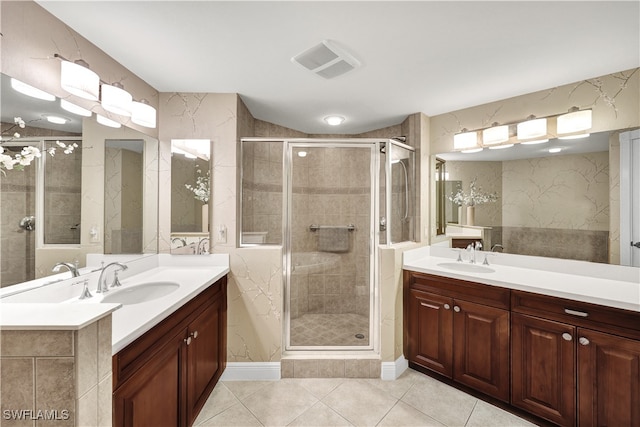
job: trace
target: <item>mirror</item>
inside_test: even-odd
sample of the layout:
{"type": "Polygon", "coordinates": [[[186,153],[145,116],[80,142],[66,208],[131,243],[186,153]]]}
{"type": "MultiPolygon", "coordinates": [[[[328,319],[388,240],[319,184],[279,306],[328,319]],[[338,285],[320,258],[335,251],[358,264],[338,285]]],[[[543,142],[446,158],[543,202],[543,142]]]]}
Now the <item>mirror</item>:
{"type": "Polygon", "coordinates": [[[58,261],[73,262],[77,260],[82,268],[87,253],[119,252],[113,246],[108,250],[106,230],[113,228],[105,221],[107,210],[103,194],[107,194],[105,152],[106,140],[138,141],[144,145],[142,168],[142,198],[127,202],[126,206],[135,205],[142,206],[143,216],[142,238],[135,245],[137,251],[121,245],[122,253],[157,253],[158,140],[126,127],[115,129],[96,124],[95,117],[85,118],[62,109],[58,98],[52,101],[39,100],[15,91],[11,85],[9,76],[0,74],[2,149],[18,152],[25,146],[35,146],[42,151],[41,159],[20,170],[5,171],[0,177],[1,232],[0,257],[3,261],[0,276],[0,288],[52,274],[51,268],[58,261]],[[32,229],[21,228],[22,219],[34,216],[32,229]],[[64,118],[62,124],[51,123],[47,119],[48,114],[64,118]],[[14,117],[21,117],[25,123],[24,129],[14,122],[14,117]],[[65,154],[65,149],[59,143],[69,146],[76,144],[71,153],[65,154]],[[56,147],[55,156],[45,155],[45,149],[56,147]]]}
{"type": "Polygon", "coordinates": [[[140,140],[105,140],[105,194],[104,201],[104,254],[143,253],[143,172],[143,154],[144,142],[140,140]]]}
{"type": "MultiPolygon", "coordinates": [[[[609,262],[609,235],[619,229],[619,218],[610,218],[609,209],[611,203],[610,188],[617,188],[617,175],[610,172],[609,148],[611,132],[602,132],[583,139],[566,140],[554,139],[544,144],[530,145],[519,144],[511,148],[500,150],[484,150],[478,153],[442,153],[435,156],[440,179],[435,187],[442,186],[436,201],[436,212],[443,212],[446,239],[474,239],[485,233],[491,246],[498,244],[496,249],[508,253],[581,260],[604,263],[609,262]],[[474,226],[466,225],[469,219],[466,208],[459,209],[450,201],[459,188],[468,194],[470,185],[475,178],[477,189],[487,194],[496,193],[499,200],[475,205],[474,226]],[[563,150],[554,154],[549,153],[551,147],[563,150]],[[455,218],[456,213],[463,218],[455,218]]],[[[618,160],[612,159],[612,169],[618,160]]]]}
{"type": "Polygon", "coordinates": [[[171,254],[204,254],[209,253],[210,215],[208,202],[211,194],[211,165],[210,161],[211,141],[203,139],[172,139],[171,144],[171,254]]]}

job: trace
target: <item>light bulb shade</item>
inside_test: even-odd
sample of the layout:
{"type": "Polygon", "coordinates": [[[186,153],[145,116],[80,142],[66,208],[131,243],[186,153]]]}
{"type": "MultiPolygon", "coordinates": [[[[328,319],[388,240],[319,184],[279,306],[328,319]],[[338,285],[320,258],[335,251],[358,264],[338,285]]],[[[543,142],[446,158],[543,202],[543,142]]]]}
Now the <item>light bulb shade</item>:
{"type": "Polygon", "coordinates": [[[32,86],[14,78],[11,78],[11,87],[15,90],[25,95],[39,99],[47,101],[55,101],[55,96],[32,86]]]}
{"type": "Polygon", "coordinates": [[[345,121],[345,118],[341,116],[334,115],[332,116],[328,116],[324,118],[324,121],[328,124],[332,126],[337,126],[341,124],[345,121]]]}
{"type": "Polygon", "coordinates": [[[454,135],[454,150],[465,150],[472,149],[478,147],[477,132],[465,132],[459,133],[454,135]]]}
{"type": "Polygon", "coordinates": [[[588,110],[576,111],[561,115],[557,117],[557,131],[558,135],[562,135],[585,131],[592,127],[592,110],[588,110]]]}
{"type": "Polygon", "coordinates": [[[540,119],[534,119],[523,122],[517,125],[517,138],[520,140],[524,140],[528,139],[539,138],[547,135],[547,118],[542,118],[540,119]]]}
{"type": "Polygon", "coordinates": [[[138,125],[150,128],[156,128],[156,109],[148,104],[142,102],[132,101],[131,121],[138,125]]]}
{"type": "Polygon", "coordinates": [[[91,111],[84,108],[76,105],[61,98],[60,102],[60,106],[65,110],[74,114],[86,117],[90,117],[92,115],[91,111]]]}
{"type": "Polygon", "coordinates": [[[121,124],[117,122],[107,118],[99,114],[96,114],[96,118],[98,123],[103,125],[106,126],[114,128],[120,128],[121,124]]]}
{"type": "Polygon", "coordinates": [[[509,125],[503,125],[501,126],[494,126],[483,130],[482,134],[483,138],[483,145],[495,145],[509,140],[509,125]]]}
{"type": "Polygon", "coordinates": [[[132,104],[133,102],[131,94],[122,88],[112,85],[102,84],[102,94],[101,103],[103,108],[107,111],[124,116],[131,116],[132,112],[132,104]]]}
{"type": "Polygon", "coordinates": [[[95,101],[98,100],[99,94],[99,76],[94,72],[88,68],[79,64],[63,60],[61,63],[61,86],[65,91],[82,98],[95,101]]]}

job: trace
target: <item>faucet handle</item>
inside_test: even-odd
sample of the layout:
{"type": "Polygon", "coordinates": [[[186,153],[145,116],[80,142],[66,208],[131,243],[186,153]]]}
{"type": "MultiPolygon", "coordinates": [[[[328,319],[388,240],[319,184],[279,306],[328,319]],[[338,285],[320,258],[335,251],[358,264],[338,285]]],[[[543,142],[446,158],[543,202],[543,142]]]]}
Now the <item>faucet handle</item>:
{"type": "Polygon", "coordinates": [[[493,252],[485,252],[485,256],[484,260],[482,264],[485,265],[490,265],[488,261],[488,257],[491,256],[497,256],[497,254],[493,252]]]}
{"type": "MultiPolygon", "coordinates": [[[[81,300],[93,297],[88,288],[88,286],[89,280],[85,278],[83,282],[83,290],[79,298],[81,300]]],[[[81,282],[76,282],[79,283],[81,282]]]]}
{"type": "Polygon", "coordinates": [[[112,283],[111,288],[123,286],[121,284],[118,276],[119,270],[115,270],[114,273],[114,278],[112,283]]]}

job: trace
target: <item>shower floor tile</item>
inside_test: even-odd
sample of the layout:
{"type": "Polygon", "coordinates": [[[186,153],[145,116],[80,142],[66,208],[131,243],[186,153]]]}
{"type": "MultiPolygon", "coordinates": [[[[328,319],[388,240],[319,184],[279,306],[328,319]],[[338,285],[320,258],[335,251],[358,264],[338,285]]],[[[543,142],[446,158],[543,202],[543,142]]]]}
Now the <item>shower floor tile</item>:
{"type": "Polygon", "coordinates": [[[290,330],[291,337],[290,342],[292,346],[365,346],[369,345],[369,318],[361,315],[349,313],[343,314],[305,314],[297,318],[291,319],[291,326],[290,330]],[[360,336],[364,338],[357,338],[360,336]]]}

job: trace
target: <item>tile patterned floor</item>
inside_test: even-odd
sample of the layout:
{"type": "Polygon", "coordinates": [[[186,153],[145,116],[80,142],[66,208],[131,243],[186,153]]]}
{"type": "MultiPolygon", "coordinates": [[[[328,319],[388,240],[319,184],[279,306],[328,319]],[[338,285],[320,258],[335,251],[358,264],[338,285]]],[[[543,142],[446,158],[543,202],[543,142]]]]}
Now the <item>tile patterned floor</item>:
{"type": "Polygon", "coordinates": [[[409,369],[395,381],[383,381],[379,379],[285,379],[274,381],[219,382],[194,424],[199,427],[212,426],[380,426],[388,427],[395,426],[447,426],[452,427],[535,426],[529,422],[422,374],[409,369]]]}
{"type": "Polygon", "coordinates": [[[369,317],[360,315],[348,313],[342,314],[311,314],[307,313],[299,317],[291,319],[291,345],[298,346],[365,346],[369,344],[368,340],[369,330],[369,317]],[[364,339],[356,338],[356,334],[362,334],[364,339]]]}

